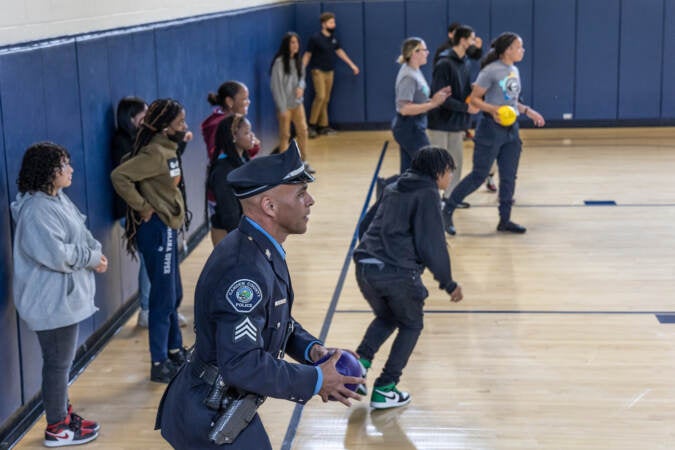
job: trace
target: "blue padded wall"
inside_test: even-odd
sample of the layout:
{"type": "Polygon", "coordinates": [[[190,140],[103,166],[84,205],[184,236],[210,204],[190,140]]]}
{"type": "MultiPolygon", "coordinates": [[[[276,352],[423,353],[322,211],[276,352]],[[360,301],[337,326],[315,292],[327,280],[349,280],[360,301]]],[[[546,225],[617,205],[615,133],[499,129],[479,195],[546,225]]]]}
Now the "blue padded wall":
{"type": "Polygon", "coordinates": [[[447,22],[443,29],[446,33],[444,36],[447,36],[447,28],[452,22],[458,22],[466,24],[472,27],[475,31],[477,36],[480,36],[484,42],[483,44],[484,52],[489,48],[491,27],[491,17],[489,13],[491,0],[448,0],[448,9],[447,22]]]}
{"type": "MultiPolygon", "coordinates": [[[[0,424],[6,420],[21,404],[21,399],[20,355],[18,341],[17,316],[11,299],[12,279],[12,250],[8,184],[13,184],[14,180],[8,179],[5,161],[5,148],[2,140],[0,140],[0,343],[0,359],[3,368],[0,380],[0,424]]],[[[2,116],[0,111],[0,137],[3,133],[2,116]]]]}
{"type": "Polygon", "coordinates": [[[428,63],[420,68],[430,85],[433,66],[433,57],[436,49],[442,44],[447,41],[447,0],[417,0],[406,2],[405,6],[406,18],[406,37],[416,36],[422,38],[425,42],[429,50],[428,63]]]}
{"type": "Polygon", "coordinates": [[[545,0],[536,0],[534,10],[534,40],[528,47],[534,63],[532,84],[533,98],[526,103],[536,105],[536,109],[548,119],[562,119],[562,113],[573,113],[574,85],[574,56],[575,0],[557,0],[553,2],[545,0]]]}
{"type": "Polygon", "coordinates": [[[491,7],[491,37],[495,38],[504,32],[513,32],[521,36],[525,50],[525,54],[523,60],[517,64],[520,74],[522,87],[521,92],[521,97],[524,103],[531,104],[532,102],[533,82],[532,69],[534,61],[533,48],[533,0],[514,0],[507,2],[493,1],[491,7]]]}
{"type": "Polygon", "coordinates": [[[405,10],[403,2],[397,1],[369,1],[364,4],[365,45],[366,62],[365,67],[366,103],[366,120],[370,122],[390,122],[395,114],[395,80],[400,66],[396,63],[396,59],[400,54],[401,43],[405,38],[405,10]]]}
{"type": "Polygon", "coordinates": [[[646,119],[660,116],[663,36],[663,0],[622,0],[621,9],[621,25],[619,79],[619,103],[618,114],[620,119],[646,119]]]}
{"type": "Polygon", "coordinates": [[[577,23],[575,87],[575,119],[616,119],[618,102],[619,38],[619,18],[620,0],[585,0],[577,2],[577,23]]]}
{"type": "MultiPolygon", "coordinates": [[[[109,150],[114,120],[114,114],[111,105],[109,58],[107,40],[103,38],[78,40],[77,46],[81,120],[86,180],[88,226],[93,235],[102,243],[104,255],[112,262],[105,274],[96,275],[96,304],[100,309],[95,316],[94,328],[101,326],[122,304],[121,286],[119,281],[121,277],[119,264],[121,251],[119,243],[119,234],[115,233],[110,200],[113,196],[113,189],[108,176],[112,168],[110,163],[109,150]]],[[[89,336],[81,327],[80,338],[89,336]]]]}
{"type": "Polygon", "coordinates": [[[672,82],[672,76],[675,72],[675,0],[665,0],[664,27],[664,36],[663,40],[664,44],[662,80],[661,86],[662,90],[661,99],[662,103],[661,110],[661,117],[668,119],[675,118],[675,83],[672,82]]]}

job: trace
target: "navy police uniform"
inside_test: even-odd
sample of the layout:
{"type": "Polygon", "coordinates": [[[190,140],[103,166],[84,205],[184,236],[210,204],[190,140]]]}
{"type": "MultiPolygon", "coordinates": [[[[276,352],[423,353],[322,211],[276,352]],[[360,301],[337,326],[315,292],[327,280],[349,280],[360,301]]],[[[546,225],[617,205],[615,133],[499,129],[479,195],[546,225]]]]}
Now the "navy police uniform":
{"type": "MultiPolygon", "coordinates": [[[[321,343],[292,318],[293,291],[283,248],[257,223],[244,215],[237,229],[227,235],[211,254],[200,276],[195,293],[195,314],[196,344],[188,364],[184,366],[168,387],[158,411],[157,426],[166,440],[176,449],[259,449],[272,448],[268,437],[257,413],[232,444],[218,446],[207,437],[218,412],[206,406],[205,400],[211,391],[215,375],[219,375],[230,390],[289,400],[303,404],[319,391],[322,381],[321,369],[310,364],[309,352],[314,343],[321,343]],[[289,363],[283,359],[284,352],[303,364],[289,363]]],[[[305,171],[296,146],[281,154],[257,158],[230,173],[229,180],[239,198],[246,198],[281,184],[314,181],[305,171]]]]}

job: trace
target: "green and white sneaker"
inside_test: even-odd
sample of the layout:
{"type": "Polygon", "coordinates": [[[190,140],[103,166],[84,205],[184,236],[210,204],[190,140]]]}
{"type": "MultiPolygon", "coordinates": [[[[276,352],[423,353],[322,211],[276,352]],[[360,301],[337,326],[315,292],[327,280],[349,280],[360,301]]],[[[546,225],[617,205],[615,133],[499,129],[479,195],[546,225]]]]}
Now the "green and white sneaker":
{"type": "Polygon", "coordinates": [[[374,387],[371,399],[370,406],[376,409],[384,409],[398,407],[406,405],[412,400],[408,392],[399,391],[394,383],[384,386],[374,387]]]}
{"type": "MultiPolygon", "coordinates": [[[[361,367],[361,377],[366,379],[367,372],[370,367],[372,362],[363,358],[359,358],[359,363],[361,367]]],[[[364,396],[368,395],[367,385],[363,384],[359,384],[356,389],[355,392],[360,395],[364,396]]]]}

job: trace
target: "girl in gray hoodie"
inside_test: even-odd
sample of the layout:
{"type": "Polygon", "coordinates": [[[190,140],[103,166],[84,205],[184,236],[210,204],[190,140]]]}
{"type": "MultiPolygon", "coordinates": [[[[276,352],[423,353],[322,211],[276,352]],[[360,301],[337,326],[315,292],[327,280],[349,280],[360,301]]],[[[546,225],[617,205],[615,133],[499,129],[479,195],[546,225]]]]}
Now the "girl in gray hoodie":
{"type": "Polygon", "coordinates": [[[70,155],[64,147],[48,142],[41,142],[29,147],[24,154],[17,182],[19,192],[11,207],[15,225],[13,291],[16,309],[29,328],[37,333],[43,357],[42,382],[42,394],[48,426],[45,432],[44,446],[51,447],[80,444],[96,439],[99,427],[96,422],[84,419],[73,412],[68,400],[67,386],[70,369],[77,346],[78,323],[94,314],[99,309],[94,305],[95,283],[93,272],[104,273],[107,269],[107,259],[102,253],[101,245],[86,228],[85,217],[62,190],[71,185],[73,169],[70,165],[70,155]]]}

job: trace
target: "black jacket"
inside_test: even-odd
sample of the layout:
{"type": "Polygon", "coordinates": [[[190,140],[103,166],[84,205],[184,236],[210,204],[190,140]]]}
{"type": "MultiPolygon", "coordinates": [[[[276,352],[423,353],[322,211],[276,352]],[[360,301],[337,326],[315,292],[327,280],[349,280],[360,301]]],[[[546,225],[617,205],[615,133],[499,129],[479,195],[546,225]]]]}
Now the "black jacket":
{"type": "MultiPolygon", "coordinates": [[[[318,379],[318,371],[304,358],[312,344],[321,342],[292,318],[294,295],[286,261],[269,238],[245,217],[237,229],[229,234],[214,248],[199,277],[194,296],[194,320],[196,333],[194,359],[217,366],[225,384],[243,391],[304,404],[312,398],[318,379]],[[300,364],[283,359],[283,350],[300,364]]],[[[233,443],[218,447],[207,439],[215,413],[203,403],[211,387],[199,379],[193,363],[187,363],[168,386],[159,408],[157,426],[166,440],[176,449],[211,449],[232,450],[271,449],[268,436],[257,413],[233,443]]]]}
{"type": "Polygon", "coordinates": [[[472,88],[470,81],[470,72],[466,57],[460,58],[451,48],[447,57],[442,57],[433,68],[431,90],[432,94],[446,86],[451,86],[452,93],[441,106],[428,112],[428,128],[432,130],[449,131],[464,131],[470,127],[471,116],[468,112],[468,106],[465,99],[471,94],[472,88]]]}
{"type": "Polygon", "coordinates": [[[354,259],[358,261],[364,258],[374,257],[388,265],[409,269],[423,271],[425,267],[429,269],[439,283],[439,287],[451,294],[458,285],[452,280],[450,260],[444,233],[440,206],[441,202],[438,188],[434,179],[409,169],[396,181],[385,188],[383,196],[373,207],[376,211],[372,220],[354,253],[354,259]]]}
{"type": "Polygon", "coordinates": [[[236,168],[241,166],[244,162],[231,157],[217,159],[213,164],[210,169],[208,181],[208,188],[214,193],[216,201],[215,213],[211,218],[211,224],[214,228],[226,230],[228,233],[237,228],[242,216],[242,209],[239,200],[235,197],[233,188],[227,181],[227,175],[236,168]]]}

